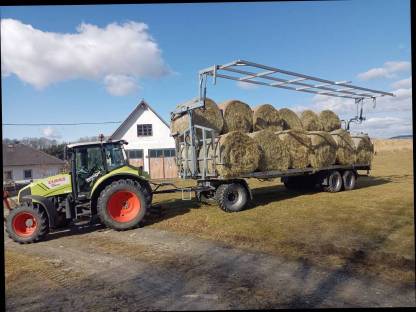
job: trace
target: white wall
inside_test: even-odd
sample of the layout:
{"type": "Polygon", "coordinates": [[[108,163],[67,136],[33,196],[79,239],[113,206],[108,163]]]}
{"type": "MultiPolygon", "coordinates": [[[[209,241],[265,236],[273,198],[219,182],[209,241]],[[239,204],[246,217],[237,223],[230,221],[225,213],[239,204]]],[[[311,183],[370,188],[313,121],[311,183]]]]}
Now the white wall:
{"type": "Polygon", "coordinates": [[[12,171],[12,177],[15,182],[19,182],[28,181],[28,180],[24,178],[24,170],[32,170],[32,180],[44,178],[54,175],[59,174],[63,166],[59,165],[33,165],[31,166],[7,166],[3,167],[3,178],[5,171],[12,171]]]}
{"type": "Polygon", "coordinates": [[[148,149],[154,149],[175,148],[175,143],[173,138],[170,134],[170,128],[155,114],[149,109],[144,110],[140,110],[136,118],[132,118],[132,121],[119,132],[118,136],[114,136],[114,139],[122,139],[127,141],[129,143],[125,147],[126,150],[131,149],[142,149],[144,156],[144,170],[149,172],[148,149]],[[137,137],[137,124],[152,124],[153,134],[152,136],[145,136],[137,137]]]}

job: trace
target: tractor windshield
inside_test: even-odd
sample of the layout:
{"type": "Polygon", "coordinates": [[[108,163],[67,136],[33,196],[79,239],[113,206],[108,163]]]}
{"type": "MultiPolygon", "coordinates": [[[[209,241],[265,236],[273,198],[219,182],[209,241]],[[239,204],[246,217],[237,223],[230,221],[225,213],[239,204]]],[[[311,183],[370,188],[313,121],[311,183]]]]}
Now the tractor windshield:
{"type": "Polygon", "coordinates": [[[108,170],[110,171],[116,168],[126,165],[126,158],[122,146],[118,144],[106,144],[104,148],[105,150],[106,161],[108,170]]]}

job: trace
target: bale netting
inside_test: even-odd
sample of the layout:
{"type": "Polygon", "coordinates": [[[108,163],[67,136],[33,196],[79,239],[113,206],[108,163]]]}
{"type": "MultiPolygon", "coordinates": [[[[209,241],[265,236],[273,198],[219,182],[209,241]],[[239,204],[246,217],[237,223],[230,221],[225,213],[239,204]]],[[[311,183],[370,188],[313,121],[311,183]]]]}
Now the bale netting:
{"type": "Polygon", "coordinates": [[[298,169],[305,168],[309,166],[309,154],[311,147],[311,140],[305,132],[301,130],[284,130],[286,131],[277,132],[278,137],[283,141],[283,143],[287,148],[289,152],[290,158],[289,168],[298,169]]]}
{"type": "Polygon", "coordinates": [[[260,171],[283,170],[287,170],[289,166],[290,161],[290,157],[289,152],[287,148],[283,142],[279,139],[278,135],[274,133],[271,129],[266,129],[258,131],[248,134],[258,144],[260,151],[260,157],[258,169],[260,171]]]}
{"type": "Polygon", "coordinates": [[[269,129],[273,131],[283,131],[283,120],[280,115],[279,111],[269,104],[264,104],[258,106],[253,109],[253,131],[256,131],[264,129],[269,129]]]}
{"type": "Polygon", "coordinates": [[[287,130],[291,129],[296,130],[303,130],[303,127],[300,119],[295,112],[287,108],[283,108],[278,111],[280,115],[283,120],[283,130],[287,130]]]}
{"type": "MultiPolygon", "coordinates": [[[[216,103],[212,100],[206,97],[205,102],[205,108],[198,108],[193,111],[193,120],[194,124],[214,129],[216,131],[219,133],[221,132],[224,124],[222,114],[216,103]]],[[[189,114],[185,114],[171,121],[171,134],[175,136],[185,130],[189,127],[189,114]]]]}
{"type": "Polygon", "coordinates": [[[222,134],[234,131],[251,132],[253,125],[253,113],[249,105],[243,102],[236,100],[229,100],[220,104],[219,107],[223,113],[224,124],[222,134]]]}
{"type": "Polygon", "coordinates": [[[343,165],[350,165],[354,163],[356,158],[355,153],[355,146],[350,135],[346,130],[342,129],[338,129],[331,132],[330,133],[336,142],[337,143],[336,160],[336,164],[343,165]]]}
{"type": "Polygon", "coordinates": [[[352,138],[353,143],[354,143],[356,155],[356,161],[354,161],[358,164],[371,164],[373,158],[374,152],[374,146],[370,139],[368,135],[364,134],[359,134],[361,135],[353,135],[352,138]]]}
{"type": "Polygon", "coordinates": [[[320,120],[324,131],[330,132],[341,128],[341,122],[337,114],[330,110],[324,110],[320,112],[319,117],[320,120]]]}
{"type": "MultiPolygon", "coordinates": [[[[220,136],[218,142],[214,144],[209,144],[207,148],[207,156],[211,158],[215,158],[215,168],[219,176],[226,178],[233,177],[248,173],[254,172],[258,168],[260,157],[260,152],[257,143],[248,135],[240,131],[233,131],[220,136]]],[[[203,158],[202,149],[199,152],[199,170],[203,170],[203,158]]],[[[208,161],[208,172],[212,174],[213,170],[212,159],[208,161]]]]}
{"type": "Polygon", "coordinates": [[[320,168],[329,166],[335,164],[336,158],[337,144],[335,140],[328,132],[322,131],[311,131],[307,133],[311,141],[311,149],[309,155],[309,160],[311,167],[316,168],[320,168]]]}
{"type": "Polygon", "coordinates": [[[317,114],[311,110],[305,110],[301,112],[300,117],[301,122],[304,130],[307,131],[321,131],[323,130],[323,126],[317,114]]]}

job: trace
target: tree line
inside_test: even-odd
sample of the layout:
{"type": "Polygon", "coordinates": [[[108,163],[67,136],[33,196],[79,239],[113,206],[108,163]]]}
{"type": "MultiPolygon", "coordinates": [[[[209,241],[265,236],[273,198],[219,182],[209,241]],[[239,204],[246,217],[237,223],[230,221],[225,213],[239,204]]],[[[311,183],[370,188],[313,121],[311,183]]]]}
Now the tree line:
{"type": "Polygon", "coordinates": [[[6,138],[3,139],[3,144],[16,144],[18,143],[26,145],[39,150],[56,157],[63,160],[64,158],[64,148],[67,144],[74,143],[86,142],[91,141],[95,141],[99,140],[99,136],[86,136],[80,138],[77,140],[70,142],[59,142],[56,140],[43,137],[26,137],[19,140],[6,138]]]}

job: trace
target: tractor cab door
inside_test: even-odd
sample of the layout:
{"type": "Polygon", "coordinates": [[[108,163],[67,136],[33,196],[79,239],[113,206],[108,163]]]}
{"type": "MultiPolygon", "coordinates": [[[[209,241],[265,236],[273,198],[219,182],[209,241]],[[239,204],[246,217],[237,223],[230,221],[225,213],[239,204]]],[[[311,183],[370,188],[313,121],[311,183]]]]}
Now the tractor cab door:
{"type": "Polygon", "coordinates": [[[74,168],[75,188],[75,192],[78,198],[87,197],[95,182],[100,176],[105,174],[106,170],[104,166],[103,153],[101,146],[87,146],[83,147],[79,147],[75,148],[74,155],[74,160],[75,164],[74,168]]]}

